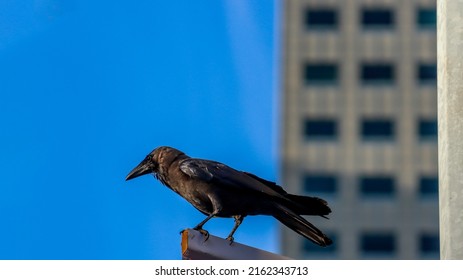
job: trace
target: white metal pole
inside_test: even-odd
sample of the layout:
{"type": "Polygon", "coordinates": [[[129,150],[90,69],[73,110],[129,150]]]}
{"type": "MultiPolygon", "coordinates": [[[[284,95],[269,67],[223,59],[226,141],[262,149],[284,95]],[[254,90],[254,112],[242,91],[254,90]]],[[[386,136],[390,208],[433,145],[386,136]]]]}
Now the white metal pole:
{"type": "Polygon", "coordinates": [[[437,0],[437,7],[438,81],[438,139],[439,161],[439,200],[440,232],[440,249],[441,259],[463,259],[463,0],[437,0]]]}

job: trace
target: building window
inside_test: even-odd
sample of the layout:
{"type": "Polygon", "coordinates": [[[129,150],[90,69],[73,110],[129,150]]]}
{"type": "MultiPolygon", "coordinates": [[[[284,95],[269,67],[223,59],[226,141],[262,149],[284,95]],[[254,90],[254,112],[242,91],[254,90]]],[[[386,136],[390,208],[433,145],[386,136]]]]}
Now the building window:
{"type": "Polygon", "coordinates": [[[377,119],[373,119],[371,120],[364,120],[361,127],[362,131],[361,132],[363,140],[393,140],[394,136],[394,124],[391,120],[377,119]]]}
{"type": "Polygon", "coordinates": [[[386,176],[368,176],[360,178],[360,189],[362,196],[370,198],[374,198],[391,197],[395,194],[395,182],[394,178],[386,176]]]}
{"type": "Polygon", "coordinates": [[[363,84],[368,85],[375,85],[390,84],[394,83],[395,75],[394,68],[392,64],[384,63],[364,63],[361,68],[361,79],[363,84]]]}
{"type": "Polygon", "coordinates": [[[330,63],[310,63],[305,66],[305,71],[304,75],[305,83],[309,85],[330,85],[337,84],[338,78],[338,69],[337,65],[330,63]]]}
{"type": "Polygon", "coordinates": [[[424,233],[420,235],[419,240],[419,249],[420,253],[424,255],[431,254],[438,254],[440,250],[440,246],[439,235],[435,234],[424,233]]]}
{"type": "Polygon", "coordinates": [[[311,9],[307,10],[305,17],[305,22],[306,26],[310,29],[337,29],[338,25],[338,14],[336,10],[327,8],[325,9],[317,9],[315,10],[311,9]]]}
{"type": "Polygon", "coordinates": [[[437,140],[438,128],[437,121],[435,120],[420,120],[418,124],[418,133],[421,140],[437,140]]]}
{"type": "Polygon", "coordinates": [[[394,26],[394,15],[391,9],[383,8],[379,8],[373,9],[367,8],[362,10],[362,15],[361,20],[362,26],[366,29],[392,29],[394,26]]]}
{"type": "Polygon", "coordinates": [[[304,238],[303,241],[303,248],[304,252],[309,253],[323,254],[324,253],[335,253],[338,249],[338,241],[337,234],[332,232],[325,232],[325,234],[334,242],[329,246],[325,247],[321,247],[321,246],[315,244],[309,240],[304,238]]]}
{"type": "Polygon", "coordinates": [[[377,232],[379,233],[365,233],[361,235],[360,246],[361,244],[361,251],[365,254],[393,254],[396,250],[396,243],[395,236],[391,233],[377,232]]]}
{"type": "Polygon", "coordinates": [[[429,176],[422,176],[419,180],[419,190],[420,196],[425,197],[436,197],[437,199],[438,191],[438,179],[437,177],[429,176]]]}
{"type": "Polygon", "coordinates": [[[304,191],[310,194],[315,194],[313,193],[328,195],[337,193],[338,183],[338,179],[335,175],[331,174],[325,174],[313,173],[311,174],[306,174],[303,179],[304,191]]]}
{"type": "Polygon", "coordinates": [[[434,84],[436,83],[437,75],[437,68],[436,64],[422,64],[418,65],[418,77],[417,77],[420,84],[427,84],[431,83],[434,84]]]}
{"type": "Polygon", "coordinates": [[[306,120],[304,126],[304,134],[307,140],[335,140],[337,137],[337,122],[333,120],[306,120]]]}
{"type": "Polygon", "coordinates": [[[435,30],[436,26],[436,9],[432,8],[419,8],[417,11],[417,15],[416,20],[417,26],[421,29],[431,29],[435,30]]]}

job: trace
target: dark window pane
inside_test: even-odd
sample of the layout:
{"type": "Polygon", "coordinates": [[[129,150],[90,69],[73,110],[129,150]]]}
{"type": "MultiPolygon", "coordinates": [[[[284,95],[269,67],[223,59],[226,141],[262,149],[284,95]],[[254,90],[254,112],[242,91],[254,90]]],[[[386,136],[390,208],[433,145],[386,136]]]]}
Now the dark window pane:
{"type": "Polygon", "coordinates": [[[361,251],[365,253],[392,253],[396,250],[395,237],[392,233],[384,233],[380,232],[378,233],[367,233],[362,235],[360,245],[361,243],[361,251]]]}
{"type": "Polygon", "coordinates": [[[437,196],[438,192],[438,178],[436,177],[421,177],[419,183],[419,191],[422,196],[437,196]]]}
{"type": "Polygon", "coordinates": [[[316,254],[325,253],[333,253],[337,251],[338,249],[338,239],[336,234],[331,232],[325,232],[325,233],[333,242],[330,246],[324,247],[317,245],[307,239],[303,238],[303,248],[306,253],[318,253],[316,254]]]}
{"type": "Polygon", "coordinates": [[[417,13],[417,25],[421,28],[430,28],[435,29],[436,25],[436,10],[432,8],[420,8],[417,13]]]}
{"type": "Polygon", "coordinates": [[[436,64],[420,64],[418,67],[418,79],[420,83],[428,83],[430,82],[435,83],[435,82],[437,78],[437,68],[436,64]]]}
{"type": "Polygon", "coordinates": [[[421,140],[436,140],[437,138],[438,130],[437,121],[435,120],[420,120],[419,123],[419,129],[418,127],[419,132],[419,136],[421,140]]]}
{"type": "Polygon", "coordinates": [[[364,177],[360,179],[360,188],[362,195],[369,197],[385,197],[394,195],[395,189],[395,182],[393,178],[385,176],[378,176],[374,177],[364,177]]]}
{"type": "Polygon", "coordinates": [[[333,194],[337,192],[338,181],[336,176],[329,174],[308,174],[304,176],[304,189],[308,194],[314,193],[333,194]]]}
{"type": "Polygon", "coordinates": [[[440,249],[440,243],[438,234],[422,234],[419,239],[420,244],[419,245],[420,252],[424,254],[434,253],[438,253],[440,249]]]}
{"type": "Polygon", "coordinates": [[[337,28],[338,24],[338,12],[332,9],[318,9],[316,10],[308,10],[306,13],[306,23],[307,27],[311,28],[322,29],[332,29],[337,28]]]}
{"type": "Polygon", "coordinates": [[[333,64],[325,63],[320,63],[316,64],[307,64],[305,68],[305,80],[306,84],[332,84],[337,83],[338,75],[338,70],[337,65],[333,64]]]}
{"type": "Polygon", "coordinates": [[[362,136],[364,140],[391,140],[394,136],[394,125],[391,121],[387,120],[366,120],[362,122],[362,136]]]}
{"type": "Polygon", "coordinates": [[[337,123],[332,120],[306,120],[304,128],[304,133],[307,139],[312,140],[323,139],[321,140],[331,139],[335,139],[337,136],[337,123]]]}
{"type": "Polygon", "coordinates": [[[368,29],[371,28],[375,28],[373,29],[379,28],[383,29],[384,28],[392,28],[394,24],[394,15],[391,9],[364,9],[362,12],[362,23],[363,27],[368,29]]]}
{"type": "Polygon", "coordinates": [[[361,79],[364,84],[389,84],[394,82],[394,67],[390,64],[378,63],[380,64],[366,64],[362,65],[361,72],[361,79]]]}

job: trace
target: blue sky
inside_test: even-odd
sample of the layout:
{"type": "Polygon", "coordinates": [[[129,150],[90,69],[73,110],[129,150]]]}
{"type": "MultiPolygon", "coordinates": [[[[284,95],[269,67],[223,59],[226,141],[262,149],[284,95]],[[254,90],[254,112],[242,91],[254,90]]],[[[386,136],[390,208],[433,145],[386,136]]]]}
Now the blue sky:
{"type": "MultiPolygon", "coordinates": [[[[38,0],[34,1],[0,1],[0,173],[2,180],[0,187],[0,259],[179,259],[179,230],[196,225],[205,217],[182,199],[148,175],[125,183],[124,177],[151,150],[160,145],[173,146],[195,157],[214,159],[272,180],[277,180],[278,66],[278,2],[265,0],[191,1],[89,1],[38,0]]],[[[269,217],[247,217],[235,235],[236,241],[275,252],[278,248],[278,223],[269,217]]],[[[233,219],[214,219],[205,226],[212,234],[226,237],[233,224],[233,219]]]]}

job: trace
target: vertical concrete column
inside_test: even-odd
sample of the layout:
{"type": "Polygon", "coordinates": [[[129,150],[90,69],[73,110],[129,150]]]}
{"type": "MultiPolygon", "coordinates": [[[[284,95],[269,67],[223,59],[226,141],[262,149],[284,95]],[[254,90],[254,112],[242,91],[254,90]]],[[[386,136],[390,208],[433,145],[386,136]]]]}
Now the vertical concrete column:
{"type": "Polygon", "coordinates": [[[463,259],[463,0],[438,0],[437,5],[437,30],[438,52],[438,131],[439,171],[440,245],[441,259],[463,259]]]}

